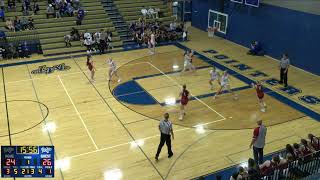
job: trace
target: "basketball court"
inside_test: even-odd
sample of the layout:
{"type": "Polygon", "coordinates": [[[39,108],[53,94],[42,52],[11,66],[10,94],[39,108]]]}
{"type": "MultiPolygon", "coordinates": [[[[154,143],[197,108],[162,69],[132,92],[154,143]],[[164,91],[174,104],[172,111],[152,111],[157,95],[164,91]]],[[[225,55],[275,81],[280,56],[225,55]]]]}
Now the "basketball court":
{"type": "MultiPolygon", "coordinates": [[[[156,55],[150,56],[146,49],[121,52],[102,56],[96,55],[94,59],[97,68],[96,83],[90,83],[85,57],[71,57],[60,60],[14,66],[3,68],[1,75],[1,85],[5,88],[1,93],[1,139],[2,145],[12,144],[27,145],[33,144],[54,145],[56,153],[56,168],[55,179],[102,179],[109,176],[120,176],[124,179],[189,179],[218,170],[243,161],[252,153],[248,147],[257,118],[262,118],[269,129],[266,149],[267,153],[281,149],[286,143],[295,142],[310,132],[319,133],[319,124],[300,110],[276,98],[273,93],[281,94],[277,89],[270,87],[266,94],[266,101],[269,107],[266,113],[260,113],[254,91],[243,77],[249,76],[249,72],[241,73],[232,66],[214,58],[208,53],[202,52],[213,47],[220,53],[231,57],[241,53],[245,49],[220,39],[206,39],[206,34],[193,29],[194,35],[201,41],[191,41],[182,45],[193,49],[197,52],[193,61],[198,71],[181,73],[184,49],[174,45],[158,47],[156,55]],[[174,124],[175,139],[173,143],[174,155],[172,159],[167,159],[164,151],[158,163],[153,159],[159,140],[158,124],[164,112],[170,112],[170,118],[174,124]],[[210,70],[214,64],[219,68],[226,68],[230,71],[232,88],[240,98],[233,101],[232,94],[223,93],[217,100],[212,98],[216,90],[211,91],[208,83],[210,70]],[[186,118],[182,121],[178,121],[178,97],[182,84],[186,84],[193,97],[188,105],[186,118]],[[121,83],[107,82],[107,70],[106,57],[113,57],[119,67],[118,72],[122,79],[121,83]],[[39,66],[56,67],[53,72],[45,75],[39,66]],[[9,124],[11,136],[7,136],[9,124]]],[[[258,62],[264,64],[267,59],[250,59],[245,62],[252,67],[258,62]]],[[[273,70],[275,63],[258,70],[269,74],[273,70]]],[[[305,106],[319,113],[319,106],[305,106]]],[[[307,77],[312,75],[295,69],[297,73],[307,77]]],[[[308,89],[308,85],[299,84],[297,79],[295,85],[308,89]]],[[[299,98],[293,96],[288,98],[294,102],[299,98]]]]}
{"type": "MultiPolygon", "coordinates": [[[[319,76],[294,66],[290,67],[289,87],[284,87],[279,84],[279,62],[268,56],[247,56],[248,48],[225,39],[232,14],[208,9],[208,33],[192,27],[188,29],[189,41],[170,43],[156,47],[156,55],[151,55],[146,48],[121,49],[121,51],[102,55],[94,55],[93,60],[97,69],[94,83],[90,81],[90,73],[86,64],[86,54],[78,53],[71,55],[63,54],[45,57],[34,56],[30,58],[1,61],[0,84],[0,139],[1,145],[34,145],[55,146],[55,180],[116,180],[123,179],[136,180],[154,179],[171,180],[192,179],[245,162],[252,156],[252,149],[248,147],[252,138],[252,131],[257,126],[256,121],[262,119],[264,124],[268,129],[264,153],[269,154],[282,150],[286,145],[298,142],[310,133],[320,137],[320,105],[319,76]],[[154,160],[160,137],[159,122],[167,111],[170,115],[175,136],[172,145],[174,154],[172,158],[167,158],[166,146],[163,148],[158,161],[154,160]],[[220,86],[215,81],[212,90],[209,84],[210,72],[214,66],[220,72],[227,71],[230,75],[230,87],[239,98],[235,100],[231,94],[224,91],[218,98],[212,99],[220,86]],[[186,117],[179,121],[180,95],[182,85],[186,85],[191,97],[186,109],[186,117]],[[264,99],[268,106],[266,112],[260,111],[255,89],[251,87],[259,79],[264,87],[264,99]],[[190,49],[195,51],[192,63],[197,68],[195,72],[181,72],[184,65],[184,52],[190,49]],[[121,82],[117,83],[115,77],[107,81],[109,66],[106,60],[111,57],[116,62],[121,82]]],[[[243,4],[243,0],[233,0],[233,2],[243,4]]],[[[270,0],[269,3],[278,3],[270,0]]]]}

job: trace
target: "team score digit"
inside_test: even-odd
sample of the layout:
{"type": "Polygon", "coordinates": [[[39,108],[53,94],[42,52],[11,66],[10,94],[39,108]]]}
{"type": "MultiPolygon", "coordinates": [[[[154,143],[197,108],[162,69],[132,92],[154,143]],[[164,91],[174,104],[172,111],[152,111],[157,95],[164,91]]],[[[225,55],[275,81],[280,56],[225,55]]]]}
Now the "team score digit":
{"type": "Polygon", "coordinates": [[[8,166],[12,166],[10,165],[15,166],[16,164],[16,160],[15,159],[9,158],[10,159],[6,159],[5,165],[8,166]]]}
{"type": "Polygon", "coordinates": [[[51,176],[52,172],[52,169],[46,169],[46,174],[50,174],[51,176]]]}
{"type": "Polygon", "coordinates": [[[41,162],[42,166],[51,166],[52,164],[51,159],[41,159],[42,163],[41,162]]]}
{"type": "Polygon", "coordinates": [[[33,175],[35,171],[35,169],[31,168],[25,168],[21,169],[21,174],[24,175],[33,175]]]}
{"type": "Polygon", "coordinates": [[[12,172],[11,171],[10,169],[5,169],[5,174],[8,175],[12,172]]]}
{"type": "Polygon", "coordinates": [[[38,169],[38,174],[43,174],[43,170],[42,169],[38,169]]]}

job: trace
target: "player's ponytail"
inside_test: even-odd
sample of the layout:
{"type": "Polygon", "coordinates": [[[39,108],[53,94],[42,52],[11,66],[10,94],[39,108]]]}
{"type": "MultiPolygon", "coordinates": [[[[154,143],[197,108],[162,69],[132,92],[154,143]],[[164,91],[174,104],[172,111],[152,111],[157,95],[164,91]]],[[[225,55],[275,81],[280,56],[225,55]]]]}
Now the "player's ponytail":
{"type": "Polygon", "coordinates": [[[185,89],[186,91],[186,85],[185,84],[182,86],[184,91],[185,89]]]}

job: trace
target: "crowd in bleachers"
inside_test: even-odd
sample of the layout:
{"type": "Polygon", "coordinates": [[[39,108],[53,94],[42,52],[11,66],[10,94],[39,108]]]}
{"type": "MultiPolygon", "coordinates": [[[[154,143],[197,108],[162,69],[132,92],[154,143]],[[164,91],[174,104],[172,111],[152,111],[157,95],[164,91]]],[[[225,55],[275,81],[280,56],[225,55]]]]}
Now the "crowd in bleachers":
{"type": "Polygon", "coordinates": [[[5,27],[7,30],[16,32],[17,31],[27,30],[31,30],[35,29],[34,25],[34,21],[32,17],[26,18],[28,17],[22,16],[24,17],[20,18],[17,16],[16,15],[13,21],[11,18],[8,18],[6,21],[5,27]]]}
{"type": "Polygon", "coordinates": [[[150,7],[147,9],[147,8],[143,6],[141,10],[141,13],[144,18],[156,19],[159,18],[159,14],[161,16],[162,14],[160,10],[160,8],[156,8],[150,7]]]}
{"type": "Polygon", "coordinates": [[[112,37],[113,35],[111,31],[104,29],[102,29],[96,32],[92,33],[91,33],[86,30],[83,32],[81,32],[75,28],[72,28],[71,33],[64,36],[65,44],[66,47],[70,47],[72,46],[71,42],[74,41],[80,41],[81,45],[81,46],[85,45],[88,51],[93,51],[98,52],[102,54],[109,50],[113,48],[112,43],[112,37]]]}
{"type": "Polygon", "coordinates": [[[16,31],[31,30],[35,29],[34,25],[34,21],[32,17],[24,17],[29,15],[29,11],[33,11],[35,15],[39,10],[39,6],[36,0],[33,2],[33,6],[31,8],[31,4],[30,0],[24,0],[22,1],[21,10],[23,12],[23,16],[22,17],[16,16],[13,18],[6,18],[6,17],[5,13],[8,12],[12,11],[16,11],[17,7],[16,6],[16,1],[14,0],[8,0],[7,6],[7,10],[6,8],[4,0],[0,0],[0,17],[5,24],[5,28],[10,31],[16,31]]]}
{"type": "Polygon", "coordinates": [[[283,152],[273,155],[272,160],[267,160],[261,164],[256,164],[255,159],[249,158],[248,162],[247,167],[239,167],[238,172],[235,172],[230,178],[230,180],[241,180],[245,179],[252,180],[257,180],[263,177],[274,175],[275,171],[278,170],[283,171],[287,169],[287,174],[282,174],[283,177],[288,176],[288,173],[292,173],[296,177],[303,177],[309,175],[308,173],[292,165],[300,163],[301,164],[310,162],[315,160],[319,161],[320,141],[320,139],[311,134],[308,135],[308,140],[304,139],[301,139],[300,144],[296,143],[292,144],[287,144],[285,149],[283,152]]]}
{"type": "MultiPolygon", "coordinates": [[[[34,15],[35,14],[38,14],[39,9],[40,11],[39,5],[37,0],[33,0],[32,4],[31,1],[32,0],[24,0],[22,1],[20,0],[17,2],[22,3],[21,7],[21,11],[23,14],[23,16],[28,16],[29,14],[30,16],[29,11],[32,11],[34,15]]],[[[7,10],[8,12],[13,11],[17,11],[19,7],[17,7],[16,2],[16,0],[8,0],[7,3],[7,10]]],[[[4,0],[0,0],[0,5],[2,10],[5,10],[5,5],[4,0]]]]}
{"type": "Polygon", "coordinates": [[[81,25],[81,23],[85,15],[85,11],[83,9],[80,5],[80,1],[78,0],[48,0],[48,5],[46,10],[46,14],[47,18],[52,17],[56,18],[67,17],[71,17],[75,16],[77,25],[81,25]]]}
{"type": "Polygon", "coordinates": [[[5,59],[22,58],[28,58],[31,54],[30,50],[30,46],[28,45],[27,41],[22,41],[24,42],[19,42],[19,43],[15,45],[16,44],[11,43],[7,46],[4,46],[0,47],[0,60],[5,59]]]}
{"type": "Polygon", "coordinates": [[[186,39],[187,35],[187,32],[185,31],[184,24],[182,23],[178,24],[175,22],[173,22],[169,25],[164,24],[160,22],[155,21],[151,22],[147,22],[145,18],[141,17],[138,21],[131,22],[129,26],[129,32],[132,34],[133,38],[137,43],[140,46],[148,44],[148,40],[149,40],[152,33],[156,36],[155,37],[157,43],[174,41],[184,39],[186,39]]]}

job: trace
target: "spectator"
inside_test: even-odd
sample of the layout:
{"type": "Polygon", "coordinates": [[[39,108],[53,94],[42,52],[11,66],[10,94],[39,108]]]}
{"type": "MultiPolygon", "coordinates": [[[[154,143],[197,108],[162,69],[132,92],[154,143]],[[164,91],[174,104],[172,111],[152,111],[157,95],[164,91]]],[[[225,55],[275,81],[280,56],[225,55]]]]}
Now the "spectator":
{"type": "Polygon", "coordinates": [[[26,8],[28,12],[29,10],[32,11],[30,4],[31,6],[30,1],[31,0],[24,0],[23,4],[26,8]]]}
{"type": "Polygon", "coordinates": [[[182,41],[187,41],[188,37],[187,39],[187,32],[184,31],[182,37],[182,41]]]}
{"type": "Polygon", "coordinates": [[[13,21],[9,18],[6,20],[6,24],[5,28],[11,31],[15,31],[15,29],[13,21]]]}
{"type": "Polygon", "coordinates": [[[170,29],[171,31],[175,31],[177,26],[175,21],[174,21],[170,23],[170,29]]]}
{"type": "Polygon", "coordinates": [[[94,39],[95,49],[98,49],[100,54],[102,54],[101,46],[100,41],[101,35],[101,31],[98,31],[93,35],[94,39]]]}
{"type": "Polygon", "coordinates": [[[83,32],[79,32],[80,37],[79,35],[80,39],[80,46],[82,47],[84,44],[84,33],[83,32]]]}
{"type": "Polygon", "coordinates": [[[0,8],[3,10],[5,10],[5,4],[4,0],[0,0],[0,8]]]}
{"type": "Polygon", "coordinates": [[[309,145],[307,141],[308,140],[302,139],[301,138],[301,143],[300,150],[302,151],[303,155],[304,156],[308,156],[312,154],[312,153],[316,151],[310,146],[309,145]]]}
{"type": "Polygon", "coordinates": [[[15,30],[16,31],[20,31],[21,29],[21,24],[20,20],[18,16],[15,16],[14,24],[15,30]]]}
{"type": "Polygon", "coordinates": [[[303,154],[301,150],[300,149],[300,145],[296,143],[293,144],[293,145],[295,157],[298,158],[302,158],[303,156],[303,154]]]}
{"type": "Polygon", "coordinates": [[[80,7],[80,1],[78,0],[74,0],[73,2],[73,6],[77,11],[80,7]]]}
{"type": "Polygon", "coordinates": [[[235,174],[234,172],[230,178],[230,180],[241,180],[242,178],[240,174],[239,176],[239,172],[235,172],[235,174]]]}
{"type": "Polygon", "coordinates": [[[319,138],[316,137],[312,134],[308,134],[308,137],[310,141],[310,146],[311,146],[317,151],[319,151],[320,149],[320,142],[319,138]]]}
{"type": "Polygon", "coordinates": [[[35,2],[34,0],[33,9],[33,14],[36,15],[37,15],[40,10],[39,5],[37,0],[35,2]]]}
{"type": "Polygon", "coordinates": [[[87,50],[91,51],[92,49],[92,43],[93,45],[92,37],[91,33],[87,32],[87,29],[84,34],[84,45],[86,46],[87,50]]]}
{"type": "Polygon", "coordinates": [[[101,47],[100,51],[103,55],[105,52],[106,47],[107,49],[107,44],[106,40],[108,35],[106,31],[106,30],[101,29],[100,32],[100,49],[101,47]]]}
{"type": "Polygon", "coordinates": [[[5,13],[4,9],[1,8],[0,11],[0,20],[1,18],[4,23],[5,21],[5,13]]]}
{"type": "Polygon", "coordinates": [[[49,4],[47,8],[46,17],[49,18],[50,16],[55,17],[55,11],[52,5],[53,4],[49,4]]]}
{"type": "Polygon", "coordinates": [[[255,164],[255,160],[251,158],[249,158],[248,161],[248,172],[249,180],[255,180],[259,179],[260,175],[259,169],[256,163],[255,164]]]}
{"type": "Polygon", "coordinates": [[[107,34],[107,40],[106,38],[107,45],[107,49],[113,49],[112,40],[112,32],[108,31],[107,34]]]}
{"type": "Polygon", "coordinates": [[[15,12],[16,8],[16,5],[15,0],[8,0],[8,11],[10,11],[14,10],[15,12]]]}
{"type": "Polygon", "coordinates": [[[64,36],[65,46],[66,47],[71,47],[72,46],[71,41],[71,35],[68,34],[64,36]]]}
{"type": "Polygon", "coordinates": [[[247,178],[248,178],[248,173],[244,168],[240,166],[239,169],[239,175],[241,175],[242,179],[247,178]]]}
{"type": "Polygon", "coordinates": [[[295,161],[295,159],[291,153],[287,153],[289,154],[286,154],[286,159],[288,163],[290,163],[294,161],[295,161]]]}
{"type": "Polygon", "coordinates": [[[142,7],[141,12],[144,18],[146,18],[148,14],[148,10],[143,6],[143,9],[142,7]]]}
{"type": "Polygon", "coordinates": [[[256,164],[262,164],[263,162],[263,149],[265,145],[265,139],[267,131],[267,128],[262,124],[262,120],[258,120],[257,123],[258,127],[255,128],[253,133],[253,137],[251,143],[249,147],[251,148],[253,145],[253,149],[254,159],[256,162],[256,164]]]}
{"type": "Polygon", "coordinates": [[[55,15],[55,17],[56,19],[61,18],[61,13],[60,9],[61,7],[60,3],[58,3],[54,5],[55,15]]]}
{"type": "Polygon", "coordinates": [[[28,30],[28,27],[29,23],[26,17],[23,16],[21,19],[20,24],[21,22],[21,30],[28,30]]]}
{"type": "Polygon", "coordinates": [[[155,15],[157,20],[159,17],[159,13],[161,13],[161,12],[160,8],[155,8],[155,15]]]}
{"type": "Polygon", "coordinates": [[[79,8],[78,12],[77,10],[76,24],[78,25],[82,25],[82,20],[84,19],[85,13],[83,9],[81,8],[79,8]]]}
{"type": "Polygon", "coordinates": [[[66,6],[62,1],[57,4],[59,10],[60,16],[66,16],[65,10],[66,6]]]}
{"type": "Polygon", "coordinates": [[[78,41],[76,40],[80,40],[80,35],[78,30],[73,27],[70,34],[71,38],[71,40],[78,41]]]}
{"type": "Polygon", "coordinates": [[[267,176],[265,175],[270,175],[276,167],[280,167],[286,165],[287,163],[286,159],[280,159],[279,155],[274,155],[272,158],[272,160],[268,160],[264,162],[264,163],[259,166],[260,171],[262,175],[267,176]]]}
{"type": "Polygon", "coordinates": [[[24,2],[22,5],[22,10],[21,11],[23,12],[23,16],[28,16],[29,14],[28,8],[24,2]]]}
{"type": "Polygon", "coordinates": [[[230,180],[242,180],[248,177],[248,174],[243,167],[240,166],[238,172],[234,173],[230,178],[230,180]]]}
{"type": "Polygon", "coordinates": [[[13,59],[15,57],[17,57],[17,52],[16,47],[14,47],[12,43],[9,44],[8,53],[8,59],[9,57],[13,59]]]}
{"type": "Polygon", "coordinates": [[[292,159],[296,159],[296,155],[293,147],[289,144],[287,144],[286,147],[286,153],[287,157],[289,154],[294,158],[292,159]]]}
{"type": "Polygon", "coordinates": [[[153,19],[155,14],[155,10],[151,7],[150,6],[147,13],[148,15],[148,17],[153,19]]]}
{"type": "Polygon", "coordinates": [[[67,13],[65,14],[69,16],[72,17],[74,12],[74,8],[72,7],[71,3],[67,3],[66,10],[65,12],[67,13]]]}
{"type": "Polygon", "coordinates": [[[34,22],[33,18],[30,16],[28,20],[28,27],[30,30],[34,30],[35,29],[34,25],[33,21],[34,22]]]}
{"type": "Polygon", "coordinates": [[[247,54],[252,55],[263,56],[264,53],[263,52],[261,44],[257,41],[255,41],[251,43],[251,47],[247,54]]]}
{"type": "Polygon", "coordinates": [[[6,36],[5,32],[0,30],[0,40],[2,40],[6,41],[6,36]]]}

